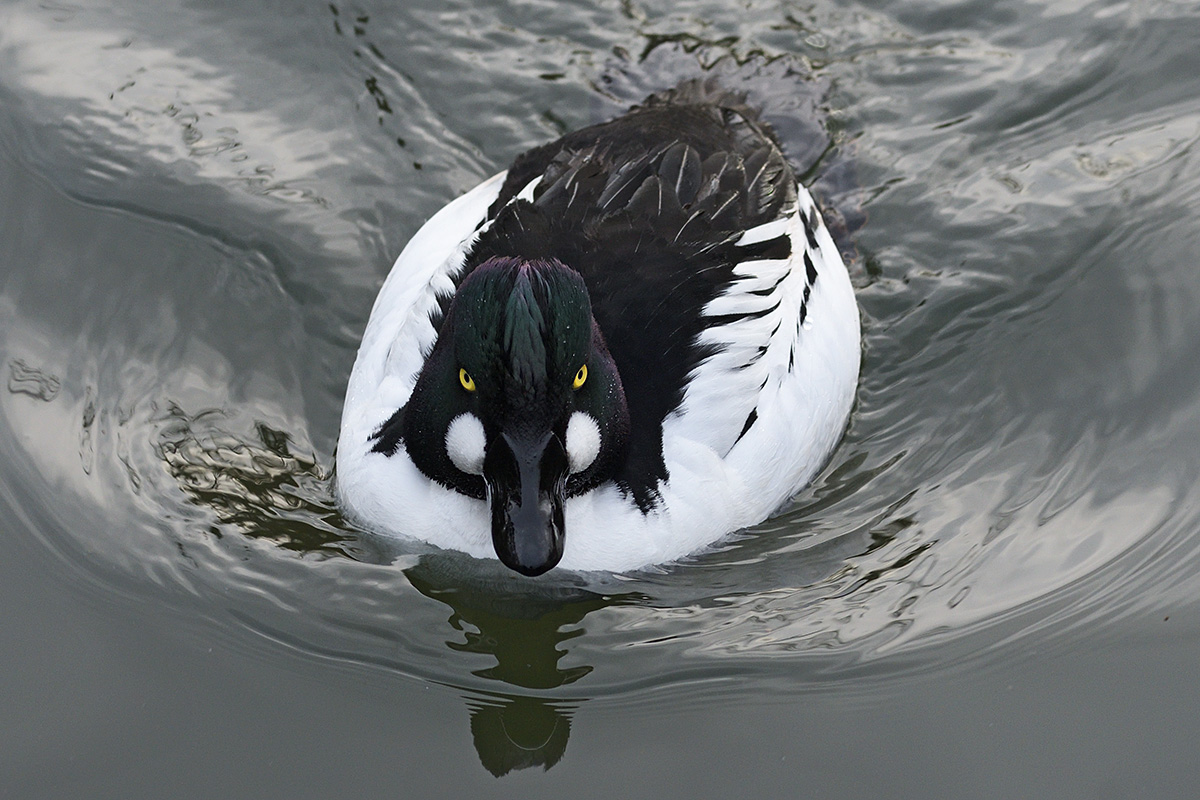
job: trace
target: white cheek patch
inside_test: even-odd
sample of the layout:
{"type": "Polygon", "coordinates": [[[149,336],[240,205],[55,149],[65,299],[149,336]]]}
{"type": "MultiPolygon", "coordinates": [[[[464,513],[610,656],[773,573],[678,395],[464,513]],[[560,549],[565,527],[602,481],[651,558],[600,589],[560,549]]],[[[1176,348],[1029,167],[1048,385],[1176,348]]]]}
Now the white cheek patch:
{"type": "Polygon", "coordinates": [[[448,428],[445,439],[446,451],[452,463],[462,472],[470,474],[482,474],[485,456],[486,438],[482,423],[478,417],[471,413],[463,413],[453,419],[448,428]]]}
{"type": "Polygon", "coordinates": [[[565,445],[569,460],[570,473],[579,473],[587,469],[594,461],[598,455],[601,444],[600,430],[596,421],[591,415],[576,411],[571,416],[567,424],[565,445]]]}

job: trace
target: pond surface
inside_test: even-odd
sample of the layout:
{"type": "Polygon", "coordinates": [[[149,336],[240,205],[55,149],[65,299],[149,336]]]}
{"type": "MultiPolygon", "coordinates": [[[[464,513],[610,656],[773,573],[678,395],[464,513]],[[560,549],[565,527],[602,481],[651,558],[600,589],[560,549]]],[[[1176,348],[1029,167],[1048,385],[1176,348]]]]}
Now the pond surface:
{"type": "Polygon", "coordinates": [[[118,0],[112,5],[16,1],[0,9],[0,559],[0,797],[927,797],[1186,798],[1200,782],[1200,72],[1200,6],[1183,2],[666,2],[643,0],[279,4],[118,0]],[[686,562],[648,572],[526,581],[469,558],[370,537],[341,521],[330,490],[342,393],[374,295],[403,244],[428,216],[535,144],[615,114],[650,91],[711,71],[760,102],[842,233],[865,322],[862,380],[849,432],[820,478],[772,520],[686,562]]]}

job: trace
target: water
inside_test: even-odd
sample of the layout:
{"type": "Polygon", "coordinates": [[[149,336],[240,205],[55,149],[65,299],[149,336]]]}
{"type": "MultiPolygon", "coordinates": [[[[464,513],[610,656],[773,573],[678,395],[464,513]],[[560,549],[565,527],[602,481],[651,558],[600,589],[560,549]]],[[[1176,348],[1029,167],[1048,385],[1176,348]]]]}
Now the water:
{"type": "Polygon", "coordinates": [[[692,2],[318,4],[285,12],[268,3],[120,3],[114,7],[18,1],[0,8],[0,478],[3,677],[0,682],[0,795],[15,797],[533,796],[1190,797],[1199,778],[1196,659],[1200,658],[1200,321],[1196,256],[1200,249],[1200,9],[1185,2],[872,3],[692,2]],[[340,520],[329,486],[342,392],[375,291],[404,242],[430,214],[534,144],[615,113],[645,92],[699,71],[717,71],[765,103],[789,150],[847,228],[865,333],[863,377],[849,433],[818,482],[775,518],[706,555],[650,573],[528,582],[468,559],[368,537],[340,520]]]}

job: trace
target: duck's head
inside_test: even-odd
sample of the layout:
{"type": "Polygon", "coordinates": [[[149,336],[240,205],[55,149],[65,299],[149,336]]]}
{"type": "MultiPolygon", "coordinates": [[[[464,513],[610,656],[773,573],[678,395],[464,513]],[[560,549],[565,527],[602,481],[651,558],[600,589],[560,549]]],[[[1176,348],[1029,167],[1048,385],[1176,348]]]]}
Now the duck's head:
{"type": "Polygon", "coordinates": [[[459,287],[445,315],[439,337],[418,378],[404,416],[404,442],[414,464],[431,479],[489,503],[493,546],[503,564],[525,575],[539,575],[554,567],[562,557],[565,539],[564,508],[566,498],[589,491],[613,476],[624,456],[630,421],[621,379],[594,318],[587,289],[580,275],[557,260],[493,258],[473,270],[459,287]]]}

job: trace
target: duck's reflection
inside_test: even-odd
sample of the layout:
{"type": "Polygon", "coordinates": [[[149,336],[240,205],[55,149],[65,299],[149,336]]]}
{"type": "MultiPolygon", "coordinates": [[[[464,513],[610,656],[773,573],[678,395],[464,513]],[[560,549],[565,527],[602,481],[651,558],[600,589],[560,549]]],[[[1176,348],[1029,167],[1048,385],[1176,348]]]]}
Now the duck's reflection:
{"type": "MultiPolygon", "coordinates": [[[[495,664],[472,672],[476,676],[524,690],[543,692],[571,684],[592,671],[591,665],[561,665],[568,652],[565,643],[584,634],[581,623],[588,614],[599,609],[640,600],[634,595],[607,596],[577,587],[540,587],[536,592],[499,589],[493,581],[464,582],[462,573],[439,582],[438,559],[432,558],[405,572],[411,584],[420,592],[452,608],[449,624],[463,635],[461,640],[446,641],[448,647],[459,652],[492,656],[495,664]]],[[[555,700],[532,692],[473,692],[466,695],[474,744],[482,765],[495,776],[537,765],[547,770],[562,758],[568,742],[571,718],[580,701],[555,700]]]]}
{"type": "Polygon", "coordinates": [[[565,753],[570,731],[570,720],[575,707],[529,696],[497,694],[489,697],[468,698],[467,703],[470,713],[470,726],[475,747],[482,765],[497,778],[511,771],[539,766],[546,770],[555,765],[565,753]]]}

